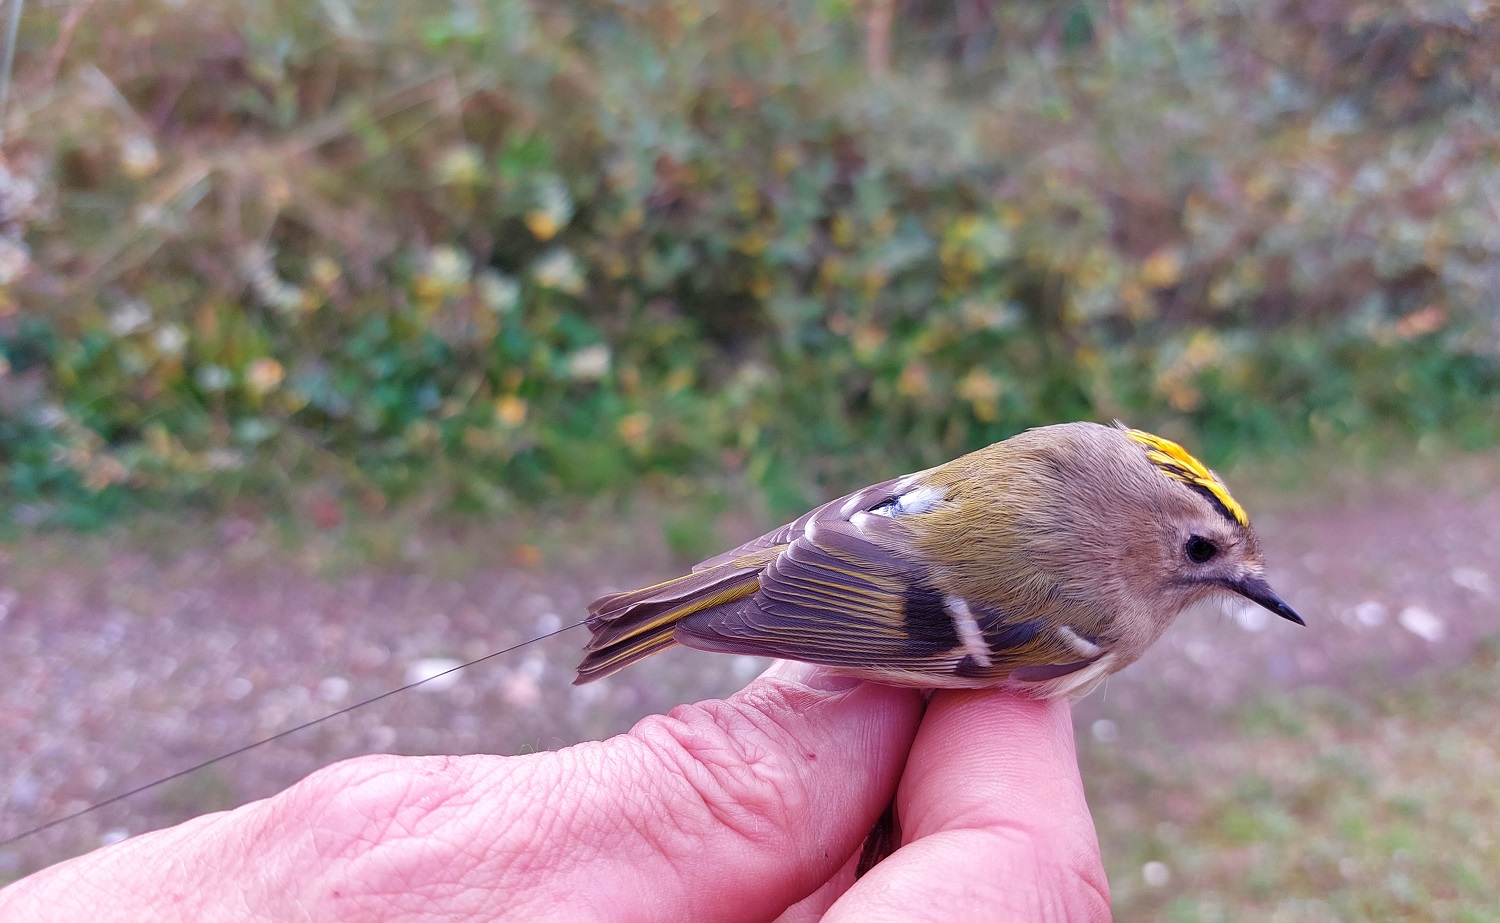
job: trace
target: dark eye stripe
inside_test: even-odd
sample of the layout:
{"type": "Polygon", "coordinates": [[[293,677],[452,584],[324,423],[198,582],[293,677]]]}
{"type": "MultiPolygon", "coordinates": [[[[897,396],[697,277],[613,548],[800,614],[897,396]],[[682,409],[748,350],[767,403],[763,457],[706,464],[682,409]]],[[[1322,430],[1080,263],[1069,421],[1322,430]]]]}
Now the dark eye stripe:
{"type": "Polygon", "coordinates": [[[1179,481],[1208,500],[1218,512],[1232,523],[1239,525],[1240,521],[1216,493],[1209,488],[1199,483],[1187,481],[1179,481]]]}

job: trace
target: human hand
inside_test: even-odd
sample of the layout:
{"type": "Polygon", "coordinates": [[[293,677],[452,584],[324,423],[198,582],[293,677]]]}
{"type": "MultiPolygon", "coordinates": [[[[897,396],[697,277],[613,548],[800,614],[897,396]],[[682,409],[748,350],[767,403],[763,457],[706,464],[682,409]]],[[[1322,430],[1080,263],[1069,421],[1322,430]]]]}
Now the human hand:
{"type": "Polygon", "coordinates": [[[901,830],[901,847],[856,882],[850,868],[806,902],[803,915],[781,920],[877,921],[1110,921],[1109,888],[1078,770],[1070,710],[1066,700],[1037,701],[994,690],[937,692],[931,700],[910,751],[895,801],[901,830]],[[831,896],[838,896],[826,914],[821,909],[831,896]]]}
{"type": "Polygon", "coordinates": [[[141,836],[56,866],[0,891],[0,919],[131,919],[494,920],[813,920],[1109,919],[1107,889],[1078,775],[1067,705],[1016,699],[996,692],[937,693],[923,717],[920,695],[911,691],[851,682],[802,665],[784,664],[729,699],[683,706],[607,741],[520,757],[362,757],[326,768],[272,798],[141,836]],[[895,793],[903,836],[901,848],[857,882],[853,873],[861,843],[895,793]]]}

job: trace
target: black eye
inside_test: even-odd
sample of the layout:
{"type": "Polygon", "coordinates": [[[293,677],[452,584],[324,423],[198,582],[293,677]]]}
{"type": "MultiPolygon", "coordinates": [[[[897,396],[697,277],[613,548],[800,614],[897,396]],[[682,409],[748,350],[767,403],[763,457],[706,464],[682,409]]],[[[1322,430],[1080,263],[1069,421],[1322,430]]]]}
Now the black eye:
{"type": "Polygon", "coordinates": [[[1217,555],[1219,550],[1215,543],[1200,536],[1193,535],[1187,542],[1184,548],[1186,556],[1193,562],[1199,564],[1207,563],[1217,555]]]}

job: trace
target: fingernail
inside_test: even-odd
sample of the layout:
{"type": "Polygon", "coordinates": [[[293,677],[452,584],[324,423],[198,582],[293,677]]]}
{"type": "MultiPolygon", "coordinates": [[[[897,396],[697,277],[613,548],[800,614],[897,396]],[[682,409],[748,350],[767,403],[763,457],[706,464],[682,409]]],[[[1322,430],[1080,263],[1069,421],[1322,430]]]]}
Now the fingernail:
{"type": "Polygon", "coordinates": [[[798,684],[815,690],[827,692],[842,692],[853,688],[863,681],[857,678],[833,672],[826,667],[789,660],[777,660],[762,674],[762,678],[769,678],[784,682],[798,684]]]}

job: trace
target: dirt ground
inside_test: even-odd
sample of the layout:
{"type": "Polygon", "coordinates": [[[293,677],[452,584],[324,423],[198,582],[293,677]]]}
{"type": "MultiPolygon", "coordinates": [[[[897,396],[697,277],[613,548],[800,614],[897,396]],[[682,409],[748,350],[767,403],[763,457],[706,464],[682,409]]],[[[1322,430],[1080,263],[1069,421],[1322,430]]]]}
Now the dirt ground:
{"type": "MultiPolygon", "coordinates": [[[[595,594],[667,577],[675,568],[651,516],[630,514],[603,525],[498,523],[447,530],[425,525],[354,523],[306,533],[247,518],[190,525],[150,520],[97,536],[28,536],[0,548],[0,776],[0,839],[409,681],[451,661],[472,659],[575,621],[595,594]]],[[[1273,584],[1309,621],[1301,629],[1250,606],[1188,612],[1151,653],[1075,709],[1081,749],[1191,735],[1260,692],[1311,684],[1338,687],[1377,674],[1398,685],[1422,668],[1458,661],[1479,638],[1500,630],[1500,459],[1490,456],[1405,466],[1403,474],[1363,476],[1354,484],[1326,476],[1286,487],[1255,485],[1253,472],[1232,479],[1267,547],[1273,584]]],[[[311,728],[0,849],[0,883],[113,840],[270,794],[324,764],[366,752],[523,752],[613,734],[645,715],[680,702],[730,692],[760,672],[765,662],[678,650],[594,686],[569,685],[583,632],[577,629],[311,728]]],[[[725,546],[751,527],[721,529],[725,546]]]]}

